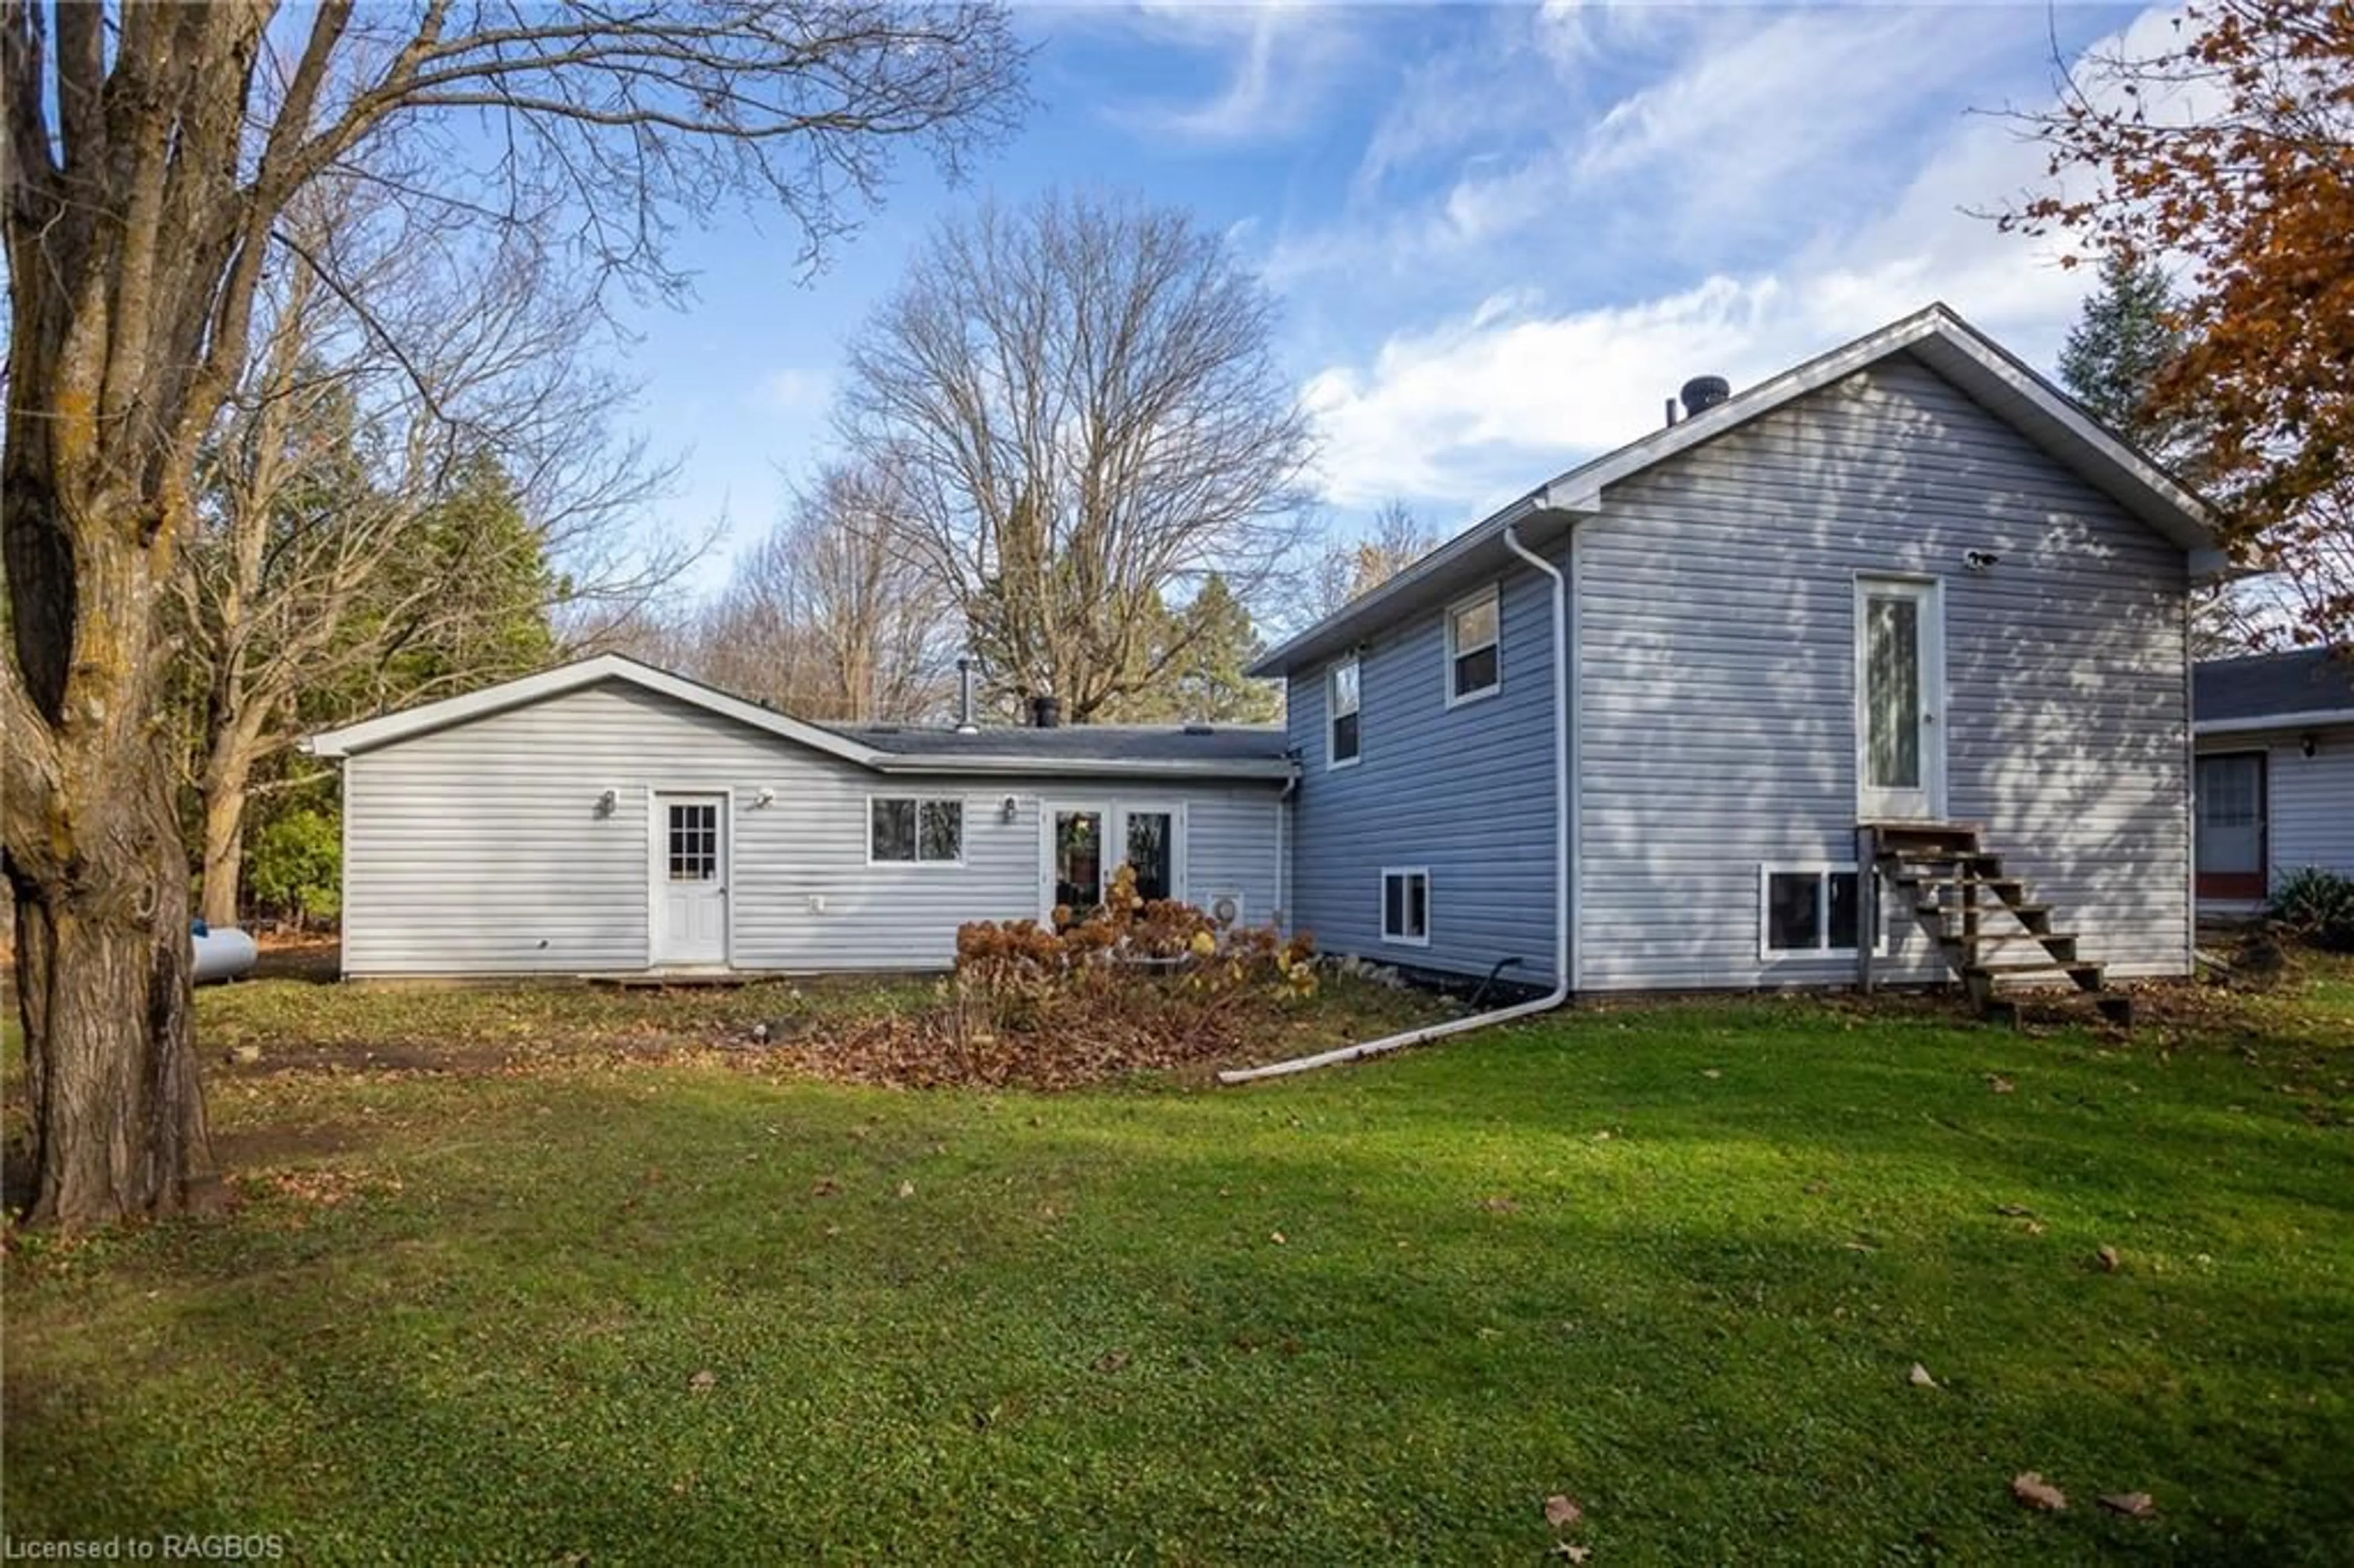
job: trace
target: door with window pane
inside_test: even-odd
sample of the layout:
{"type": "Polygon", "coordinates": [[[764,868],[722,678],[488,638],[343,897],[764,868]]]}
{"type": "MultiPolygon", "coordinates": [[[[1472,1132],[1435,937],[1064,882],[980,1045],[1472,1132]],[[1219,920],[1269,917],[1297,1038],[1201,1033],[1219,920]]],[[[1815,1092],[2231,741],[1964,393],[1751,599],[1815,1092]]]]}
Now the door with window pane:
{"type": "Polygon", "coordinates": [[[2202,756],[2196,760],[2196,850],[2197,895],[2203,899],[2254,902],[2266,896],[2265,755],[2260,752],[2202,756]]]}
{"type": "Polygon", "coordinates": [[[1868,579],[1858,582],[1855,620],[1859,789],[1858,814],[1866,821],[1926,821],[1943,816],[1945,758],[1939,707],[1943,677],[1943,636],[1939,593],[1935,583],[1868,579]]]}
{"type": "Polygon", "coordinates": [[[1047,916],[1058,909],[1067,909],[1072,918],[1082,918],[1102,903],[1108,867],[1104,854],[1108,811],[1097,805],[1050,805],[1043,816],[1049,829],[1043,883],[1047,916]]]}
{"type": "Polygon", "coordinates": [[[1158,807],[1123,808],[1119,813],[1119,861],[1133,868],[1138,895],[1146,902],[1182,898],[1183,895],[1178,873],[1178,815],[1173,810],[1158,807]]]}
{"type": "Polygon", "coordinates": [[[723,794],[663,794],[655,798],[651,947],[652,963],[659,965],[714,965],[726,963],[728,911],[726,879],[727,798],[723,794]]]}

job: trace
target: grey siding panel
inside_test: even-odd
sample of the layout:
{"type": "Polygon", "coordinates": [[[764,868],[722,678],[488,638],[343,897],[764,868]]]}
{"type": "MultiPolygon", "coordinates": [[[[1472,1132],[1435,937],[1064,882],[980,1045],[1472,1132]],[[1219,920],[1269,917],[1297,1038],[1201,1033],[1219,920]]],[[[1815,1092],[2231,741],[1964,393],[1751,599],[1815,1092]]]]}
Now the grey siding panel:
{"type": "MultiPolygon", "coordinates": [[[[1762,962],[1758,951],[1760,863],[1843,863],[1853,859],[1856,800],[1852,621],[1855,577],[1874,572],[1935,577],[1945,587],[1949,816],[1985,823],[1991,845],[2036,882],[2091,957],[2125,974],[2181,973],[2188,962],[2188,852],[2183,561],[2179,553],[1917,362],[1899,357],[1825,389],[1613,489],[1580,544],[1582,982],[1592,991],[1841,982],[1853,975],[1851,959],[1762,962]],[[1999,553],[1990,573],[1961,569],[1969,549],[1999,553]]],[[[1935,974],[1931,945],[1905,921],[1884,974],[1935,974]]]]}
{"type": "Polygon", "coordinates": [[[2278,875],[2312,866],[2354,876],[2354,726],[2316,732],[2317,755],[2306,758],[2298,737],[2287,737],[2274,747],[2267,771],[2270,797],[2270,859],[2278,875]]]}
{"type": "Polygon", "coordinates": [[[2354,877],[2354,726],[2309,730],[2302,729],[2201,736],[2197,748],[2200,755],[2257,751],[2266,754],[2268,861],[2272,884],[2298,870],[2312,866],[2354,877]],[[2302,740],[2309,733],[2317,739],[2315,757],[2304,756],[2302,740]]]}
{"type": "Polygon", "coordinates": [[[1276,900],[1277,786],[1194,783],[1109,788],[1107,781],[965,778],[890,779],[622,683],[609,683],[365,753],[345,762],[345,971],[355,976],[634,970],[648,963],[649,839],[652,793],[673,789],[731,793],[730,948],[735,968],[799,971],[943,967],[952,959],[956,927],[972,920],[1034,917],[1041,910],[1040,799],[1149,800],[1182,805],[1188,817],[1188,887],[1239,888],[1262,916],[1276,900]],[[867,864],[867,800],[875,793],[949,796],[965,800],[965,863],[956,867],[867,864]],[[599,817],[595,801],[607,788],[617,791],[617,810],[599,817]]]}
{"type": "Polygon", "coordinates": [[[1300,673],[1288,683],[1288,723],[1303,774],[1293,802],[1290,852],[1293,925],[1312,934],[1320,949],[1441,971],[1482,975],[1501,958],[1522,959],[1509,974],[1525,981],[1554,978],[1554,794],[1550,581],[1522,567],[1501,580],[1501,693],[1451,708],[1447,705],[1444,614],[1437,611],[1385,629],[1363,652],[1361,674],[1361,761],[1329,769],[1325,672],[1300,673]],[[1384,867],[1427,867],[1431,876],[1429,946],[1388,945],[1381,939],[1380,876],[1384,867]]]}

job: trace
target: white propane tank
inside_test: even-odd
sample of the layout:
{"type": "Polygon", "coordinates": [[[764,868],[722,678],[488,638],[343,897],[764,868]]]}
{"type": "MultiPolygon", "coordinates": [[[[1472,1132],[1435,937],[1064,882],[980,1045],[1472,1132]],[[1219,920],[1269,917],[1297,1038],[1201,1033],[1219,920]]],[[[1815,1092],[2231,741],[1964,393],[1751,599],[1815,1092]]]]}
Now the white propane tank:
{"type": "Polygon", "coordinates": [[[197,984],[238,979],[250,971],[258,961],[258,945],[251,936],[238,928],[212,928],[200,919],[193,923],[192,937],[194,950],[193,978],[197,984]]]}

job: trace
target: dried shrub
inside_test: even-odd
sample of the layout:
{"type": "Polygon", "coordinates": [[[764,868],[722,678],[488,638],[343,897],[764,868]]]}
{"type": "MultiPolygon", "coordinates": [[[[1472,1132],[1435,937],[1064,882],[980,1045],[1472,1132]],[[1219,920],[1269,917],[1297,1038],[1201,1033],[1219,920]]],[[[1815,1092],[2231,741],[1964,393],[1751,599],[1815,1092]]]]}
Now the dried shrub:
{"type": "Polygon", "coordinates": [[[1030,920],[969,924],[959,930],[957,968],[931,1007],[875,1022],[811,1049],[828,1068],[866,1079],[919,1086],[952,1083],[1058,1087],[1132,1071],[1170,1068],[1242,1054],[1318,989],[1309,936],[1287,937],[1274,927],[1227,924],[1186,903],[1141,899],[1131,866],[1116,870],[1102,906],[1081,913],[1061,908],[1051,925],[1030,920]]]}

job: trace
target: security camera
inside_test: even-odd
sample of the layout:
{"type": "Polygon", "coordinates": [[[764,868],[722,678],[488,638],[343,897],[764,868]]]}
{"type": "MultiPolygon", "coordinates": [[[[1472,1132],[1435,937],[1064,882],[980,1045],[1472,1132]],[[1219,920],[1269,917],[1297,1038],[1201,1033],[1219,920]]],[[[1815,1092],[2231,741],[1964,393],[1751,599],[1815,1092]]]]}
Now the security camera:
{"type": "Polygon", "coordinates": [[[1991,569],[2001,558],[1997,552],[1982,549],[1970,549],[1966,552],[1964,557],[1966,567],[1972,572],[1982,573],[1991,569]]]}

